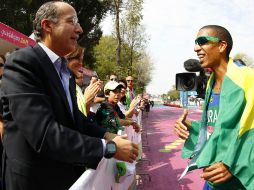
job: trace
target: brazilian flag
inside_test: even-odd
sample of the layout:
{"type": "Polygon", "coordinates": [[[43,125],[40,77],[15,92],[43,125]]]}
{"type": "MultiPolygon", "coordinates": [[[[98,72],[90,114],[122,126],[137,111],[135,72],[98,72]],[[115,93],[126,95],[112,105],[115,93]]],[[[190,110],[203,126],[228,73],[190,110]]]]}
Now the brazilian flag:
{"type": "Polygon", "coordinates": [[[207,117],[206,112],[209,98],[214,81],[214,75],[212,74],[208,82],[206,93],[206,97],[201,121],[193,121],[190,130],[190,135],[184,146],[182,153],[182,158],[191,158],[191,161],[188,167],[188,171],[209,166],[218,162],[223,162],[229,169],[233,176],[231,179],[226,182],[218,184],[209,183],[209,186],[216,190],[240,190],[245,189],[250,190],[254,190],[254,70],[230,59],[228,63],[227,70],[223,80],[220,95],[220,101],[218,118],[215,124],[214,131],[208,140],[206,136],[207,124],[207,117]]]}

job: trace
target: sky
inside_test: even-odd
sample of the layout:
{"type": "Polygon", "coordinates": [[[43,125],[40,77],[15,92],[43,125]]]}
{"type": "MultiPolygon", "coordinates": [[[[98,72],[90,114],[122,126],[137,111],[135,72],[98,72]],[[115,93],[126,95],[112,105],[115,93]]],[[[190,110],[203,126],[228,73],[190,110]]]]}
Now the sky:
{"type": "MultiPolygon", "coordinates": [[[[245,53],[254,60],[254,0],[194,0],[144,0],[143,11],[143,17],[142,25],[144,25],[146,29],[146,33],[150,39],[148,43],[147,50],[151,57],[154,64],[154,69],[152,73],[152,80],[149,84],[146,89],[148,93],[156,95],[166,93],[170,90],[175,83],[175,74],[177,73],[186,72],[183,67],[184,61],[191,58],[197,59],[196,53],[194,51],[194,41],[198,31],[202,26],[212,24],[220,25],[228,29],[232,36],[233,40],[233,48],[230,55],[233,56],[238,53],[245,53]]],[[[102,24],[102,27],[104,34],[110,34],[112,30],[112,18],[106,18],[102,24]]]]}

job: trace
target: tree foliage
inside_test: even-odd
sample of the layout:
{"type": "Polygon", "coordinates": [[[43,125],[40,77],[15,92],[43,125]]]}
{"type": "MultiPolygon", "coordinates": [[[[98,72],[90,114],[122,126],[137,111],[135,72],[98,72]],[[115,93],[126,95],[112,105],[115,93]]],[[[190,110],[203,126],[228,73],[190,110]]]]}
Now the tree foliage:
{"type": "MultiPolygon", "coordinates": [[[[119,65],[116,64],[115,49],[117,42],[116,38],[113,36],[103,36],[100,41],[98,45],[94,49],[94,54],[97,60],[95,65],[95,69],[99,76],[102,80],[107,81],[111,73],[116,73],[119,79],[124,79],[128,74],[128,64],[126,64],[129,58],[128,53],[130,51],[130,47],[125,42],[123,45],[125,51],[122,51],[121,57],[122,63],[119,65]]],[[[133,74],[132,74],[135,79],[135,89],[139,92],[144,92],[145,88],[151,79],[151,74],[153,67],[152,60],[146,52],[138,52],[134,51],[135,57],[140,57],[133,64],[133,74]]]]}
{"type": "Polygon", "coordinates": [[[129,65],[129,75],[133,74],[132,73],[133,68],[133,64],[136,60],[135,56],[134,51],[138,52],[142,52],[145,48],[146,43],[147,41],[145,32],[145,28],[141,25],[141,22],[143,18],[142,12],[143,6],[143,0],[127,0],[125,4],[126,9],[121,20],[121,30],[123,41],[128,44],[128,46],[130,50],[128,55],[129,57],[128,61],[129,60],[127,64],[129,65]]]}
{"type": "Polygon", "coordinates": [[[121,61],[121,49],[122,41],[120,31],[120,17],[121,7],[123,3],[122,0],[113,0],[113,5],[114,9],[113,10],[115,11],[113,11],[115,15],[115,29],[117,42],[116,53],[116,64],[119,65],[120,65],[121,61]]]}
{"type": "MultiPolygon", "coordinates": [[[[141,55],[139,60],[135,62],[133,62],[133,69],[132,74],[134,77],[136,81],[136,88],[137,93],[141,93],[147,90],[145,90],[147,85],[148,85],[151,80],[152,73],[153,69],[153,62],[151,58],[147,52],[140,52],[141,55]]],[[[137,52],[134,52],[134,56],[136,53],[137,52]]]]}
{"type": "MultiPolygon", "coordinates": [[[[118,78],[126,78],[128,69],[126,64],[123,64],[127,61],[127,57],[128,58],[124,52],[121,55],[121,60],[124,62],[120,64],[121,65],[116,64],[116,58],[115,54],[116,54],[115,48],[117,45],[117,39],[111,35],[112,36],[103,36],[100,41],[98,45],[94,48],[94,53],[96,60],[95,69],[99,76],[102,80],[108,80],[110,74],[115,73],[118,75],[118,78]]],[[[129,49],[128,48],[127,44],[123,44],[124,48],[125,49],[129,49]]]]}
{"type": "Polygon", "coordinates": [[[115,54],[115,47],[117,43],[116,39],[111,37],[112,36],[105,36],[103,37],[102,37],[99,43],[94,49],[94,53],[96,60],[95,68],[94,68],[99,76],[100,79],[106,81],[111,73],[116,73],[117,70],[117,66],[115,62],[116,59],[115,54]]]}
{"type": "Polygon", "coordinates": [[[114,72],[118,74],[119,78],[124,78],[129,75],[132,75],[135,79],[136,90],[139,92],[143,92],[148,84],[151,80],[151,74],[153,67],[152,61],[150,57],[146,51],[147,37],[145,33],[145,28],[141,24],[143,17],[142,13],[143,5],[143,0],[111,0],[112,10],[116,27],[111,36],[106,37],[100,41],[100,43],[96,49],[96,69],[100,76],[101,77],[107,79],[107,75],[114,72]],[[107,44],[104,44],[106,39],[110,41],[108,43],[112,45],[110,48],[107,44]],[[108,54],[110,50],[112,55],[104,55],[106,51],[108,54]],[[108,66],[109,64],[112,70],[109,70],[108,66]],[[115,59],[112,59],[113,55],[115,56],[115,59]],[[115,60],[116,64],[112,64],[115,60]],[[120,46],[120,52],[119,49],[119,44],[120,46]]]}
{"type": "MultiPolygon", "coordinates": [[[[93,47],[99,42],[102,32],[99,24],[110,8],[110,4],[109,1],[93,0],[67,0],[65,1],[73,5],[77,12],[80,24],[83,29],[83,34],[80,39],[79,42],[80,45],[86,48],[86,52],[85,61],[89,67],[93,67],[95,60],[93,56],[93,47]]],[[[39,7],[44,3],[50,0],[0,0],[1,5],[0,8],[1,22],[2,22],[25,34],[29,36],[32,32],[32,22],[39,7]]]]}
{"type": "Polygon", "coordinates": [[[125,4],[125,11],[121,20],[121,31],[123,42],[127,44],[127,48],[123,48],[123,53],[124,51],[127,60],[125,63],[128,68],[128,75],[133,75],[136,80],[136,86],[137,84],[136,90],[141,92],[146,90],[145,88],[151,80],[151,74],[153,67],[152,61],[149,55],[146,51],[147,40],[148,38],[145,32],[145,27],[140,24],[143,18],[142,12],[144,0],[127,0],[125,4]]]}
{"type": "Polygon", "coordinates": [[[174,84],[171,89],[170,91],[169,89],[169,92],[167,94],[168,97],[170,97],[170,101],[174,101],[178,99],[180,99],[180,92],[176,90],[176,88],[174,84]]]}

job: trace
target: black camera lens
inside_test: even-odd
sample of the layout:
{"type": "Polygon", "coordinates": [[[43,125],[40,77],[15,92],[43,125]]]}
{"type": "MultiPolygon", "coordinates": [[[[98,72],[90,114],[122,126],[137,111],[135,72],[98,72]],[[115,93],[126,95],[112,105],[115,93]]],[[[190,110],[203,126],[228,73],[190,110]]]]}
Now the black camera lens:
{"type": "Polygon", "coordinates": [[[194,76],[185,76],[181,79],[180,84],[184,90],[185,89],[187,91],[191,91],[195,86],[195,78],[192,77],[194,76]]]}
{"type": "Polygon", "coordinates": [[[176,89],[180,91],[195,91],[197,87],[197,81],[196,77],[197,78],[195,73],[180,73],[176,74],[176,89]]]}

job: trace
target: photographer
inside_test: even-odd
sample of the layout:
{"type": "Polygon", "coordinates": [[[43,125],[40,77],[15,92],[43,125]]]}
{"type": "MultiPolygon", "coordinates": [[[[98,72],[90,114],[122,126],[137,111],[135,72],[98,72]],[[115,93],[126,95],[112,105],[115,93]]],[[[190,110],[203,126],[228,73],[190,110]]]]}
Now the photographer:
{"type": "Polygon", "coordinates": [[[234,190],[253,189],[254,185],[254,173],[253,169],[254,165],[253,152],[253,120],[254,98],[253,94],[254,90],[254,85],[249,85],[254,77],[254,70],[243,65],[233,61],[229,56],[233,43],[230,33],[225,28],[215,25],[208,25],[201,28],[198,33],[195,42],[195,46],[194,50],[199,58],[200,62],[202,68],[211,68],[213,72],[207,84],[204,107],[201,121],[191,121],[187,119],[187,111],[185,110],[181,117],[176,121],[175,130],[179,137],[186,140],[182,153],[183,158],[192,158],[187,171],[199,168],[203,168],[203,172],[201,176],[206,182],[203,189],[215,189],[222,190],[227,189],[234,190]]]}

